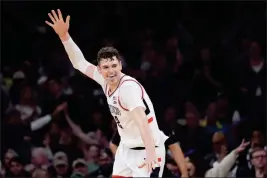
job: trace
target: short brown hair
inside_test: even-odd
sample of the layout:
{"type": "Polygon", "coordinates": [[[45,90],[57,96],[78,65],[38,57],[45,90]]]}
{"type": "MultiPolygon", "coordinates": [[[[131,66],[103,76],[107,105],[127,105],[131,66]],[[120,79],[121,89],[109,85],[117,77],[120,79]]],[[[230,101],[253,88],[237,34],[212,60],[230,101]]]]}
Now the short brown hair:
{"type": "Polygon", "coordinates": [[[105,59],[110,58],[112,61],[112,57],[114,56],[119,60],[120,60],[119,58],[119,54],[118,50],[113,47],[104,47],[100,49],[97,54],[97,60],[98,64],[100,63],[101,59],[105,59]]]}

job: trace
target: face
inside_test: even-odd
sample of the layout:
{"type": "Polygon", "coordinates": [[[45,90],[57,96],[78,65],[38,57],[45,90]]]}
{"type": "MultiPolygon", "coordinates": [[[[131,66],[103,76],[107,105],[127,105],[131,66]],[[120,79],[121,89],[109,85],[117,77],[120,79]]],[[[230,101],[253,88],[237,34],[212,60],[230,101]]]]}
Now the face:
{"type": "Polygon", "coordinates": [[[88,167],[86,165],[82,164],[77,164],[74,168],[74,172],[79,172],[83,174],[83,175],[87,175],[88,173],[88,167]]]}
{"type": "Polygon", "coordinates": [[[52,79],[49,83],[49,90],[52,94],[57,95],[61,90],[61,85],[55,81],[53,80],[52,79]]]}
{"type": "Polygon", "coordinates": [[[14,156],[12,153],[8,152],[5,154],[4,160],[4,164],[7,166],[8,166],[11,160],[14,156]]]}
{"type": "Polygon", "coordinates": [[[57,174],[58,175],[65,175],[66,174],[68,170],[68,166],[65,164],[60,164],[55,167],[57,174]]]}
{"type": "Polygon", "coordinates": [[[15,162],[11,162],[10,167],[11,172],[15,175],[19,175],[22,171],[23,170],[23,166],[19,163],[15,162]]]}
{"type": "Polygon", "coordinates": [[[174,108],[168,108],[165,112],[165,119],[166,121],[170,121],[174,119],[175,119],[176,115],[176,112],[174,108]]]}
{"type": "Polygon", "coordinates": [[[98,69],[101,74],[107,83],[111,85],[118,84],[119,81],[121,76],[122,65],[120,61],[118,60],[116,56],[113,56],[112,59],[101,59],[101,60],[98,66],[98,69]]]}
{"type": "Polygon", "coordinates": [[[90,146],[87,150],[86,154],[91,158],[98,159],[100,155],[100,151],[98,147],[94,145],[90,146]]]}
{"type": "Polygon", "coordinates": [[[26,87],[25,89],[24,87],[24,91],[23,89],[21,95],[22,98],[27,100],[32,99],[33,95],[32,89],[30,87],[26,87]]]}
{"type": "Polygon", "coordinates": [[[259,145],[262,145],[264,141],[264,139],[262,133],[259,131],[253,131],[252,135],[251,144],[252,147],[259,145]]]}
{"type": "Polygon", "coordinates": [[[261,169],[265,167],[266,165],[266,151],[264,150],[260,150],[255,152],[252,154],[251,162],[252,160],[252,165],[256,167],[255,168],[261,169]]]}
{"type": "Polygon", "coordinates": [[[187,126],[191,128],[194,128],[198,126],[198,120],[196,115],[192,112],[190,112],[186,113],[186,117],[185,115],[187,126]]]}
{"type": "Polygon", "coordinates": [[[41,154],[34,153],[33,155],[32,153],[32,163],[35,165],[41,165],[46,163],[47,159],[45,155],[41,154]]]}

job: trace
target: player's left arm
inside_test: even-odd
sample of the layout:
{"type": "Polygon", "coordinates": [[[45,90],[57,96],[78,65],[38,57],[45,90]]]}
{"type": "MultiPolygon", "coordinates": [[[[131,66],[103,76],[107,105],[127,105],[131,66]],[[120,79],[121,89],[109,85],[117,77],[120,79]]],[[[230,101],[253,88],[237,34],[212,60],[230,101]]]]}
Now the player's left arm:
{"type": "Polygon", "coordinates": [[[132,116],[134,120],[138,126],[146,151],[147,158],[146,161],[149,161],[148,170],[152,170],[151,166],[155,166],[151,164],[156,160],[155,144],[151,129],[150,129],[145,112],[146,107],[143,102],[142,97],[142,88],[135,82],[126,82],[121,86],[120,91],[120,98],[122,102],[131,113],[132,116]]]}
{"type": "Polygon", "coordinates": [[[181,174],[181,177],[188,177],[188,173],[186,163],[186,161],[180,146],[177,142],[175,143],[174,143],[168,146],[168,147],[172,154],[174,160],[178,166],[180,170],[181,174]]]}
{"type": "Polygon", "coordinates": [[[181,173],[181,177],[188,177],[188,171],[185,158],[181,148],[176,138],[176,134],[175,130],[166,129],[165,132],[168,132],[169,137],[166,141],[165,143],[168,147],[171,152],[172,155],[174,160],[178,167],[181,173]]]}

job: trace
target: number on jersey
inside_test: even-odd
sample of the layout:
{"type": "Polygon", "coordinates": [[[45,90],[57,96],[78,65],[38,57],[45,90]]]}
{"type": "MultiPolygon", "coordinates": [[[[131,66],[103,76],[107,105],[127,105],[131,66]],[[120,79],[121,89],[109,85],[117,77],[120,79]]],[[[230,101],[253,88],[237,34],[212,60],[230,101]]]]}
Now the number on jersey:
{"type": "Polygon", "coordinates": [[[114,119],[118,126],[119,127],[122,129],[124,128],[122,127],[119,120],[117,116],[114,116],[114,119]]]}

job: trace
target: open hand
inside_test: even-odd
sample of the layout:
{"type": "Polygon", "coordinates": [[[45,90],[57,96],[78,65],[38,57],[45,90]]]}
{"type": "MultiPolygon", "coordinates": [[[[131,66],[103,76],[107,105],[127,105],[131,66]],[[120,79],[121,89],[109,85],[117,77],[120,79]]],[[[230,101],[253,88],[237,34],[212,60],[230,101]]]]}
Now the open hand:
{"type": "Polygon", "coordinates": [[[61,9],[57,9],[57,14],[54,10],[50,11],[53,13],[48,13],[48,15],[50,19],[52,22],[53,23],[46,21],[45,22],[46,24],[53,28],[56,33],[57,33],[60,38],[61,38],[67,35],[68,34],[69,26],[70,16],[67,16],[66,21],[65,19],[65,23],[63,17],[62,18],[62,14],[60,10],[61,9]]]}
{"type": "Polygon", "coordinates": [[[62,111],[66,109],[67,105],[67,103],[65,102],[57,106],[53,113],[52,112],[52,117],[56,116],[58,114],[62,111]]]}
{"type": "Polygon", "coordinates": [[[159,164],[155,154],[153,154],[150,152],[148,152],[147,157],[144,162],[144,163],[139,166],[138,167],[138,168],[142,168],[146,166],[148,172],[151,173],[152,173],[152,169],[155,169],[157,164],[159,167],[159,164]]]}

